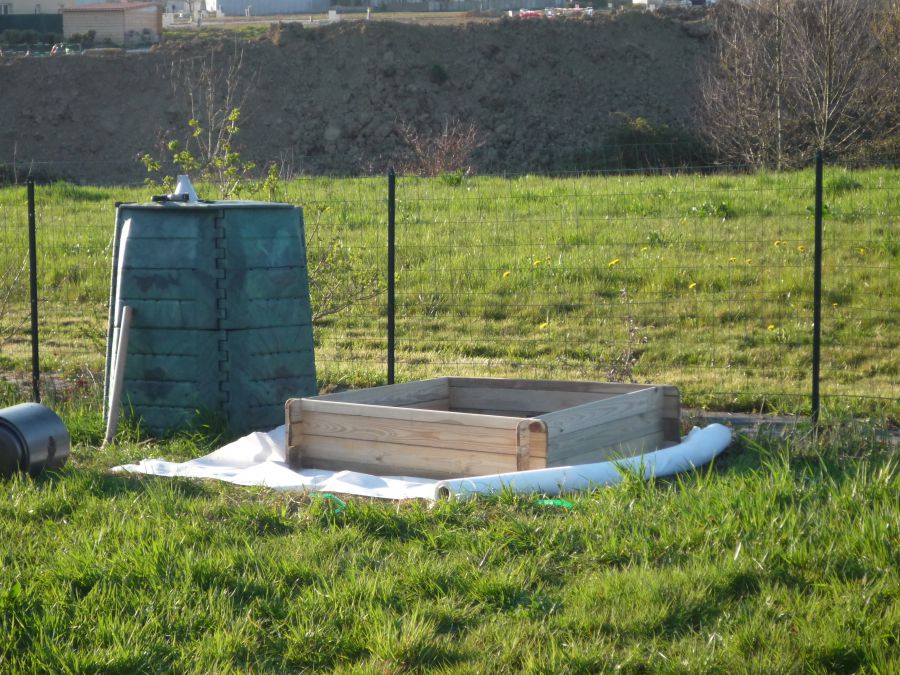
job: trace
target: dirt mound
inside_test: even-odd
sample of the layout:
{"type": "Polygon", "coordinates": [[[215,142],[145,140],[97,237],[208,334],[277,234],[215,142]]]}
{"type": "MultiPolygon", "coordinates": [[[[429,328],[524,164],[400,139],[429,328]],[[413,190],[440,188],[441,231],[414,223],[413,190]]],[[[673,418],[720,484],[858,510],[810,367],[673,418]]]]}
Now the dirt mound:
{"type": "Polygon", "coordinates": [[[618,17],[581,21],[501,21],[453,26],[422,26],[385,22],[356,22],[306,30],[293,23],[272,30],[270,39],[238,45],[232,41],[165,45],[151,53],[85,58],[21,59],[0,64],[0,164],[36,162],[52,173],[92,182],[142,178],[145,173],[134,157],[151,150],[168,130],[185,130],[190,108],[182,73],[211,56],[223,69],[238,50],[243,52],[243,124],[239,138],[245,155],[261,161],[285,159],[296,171],[350,173],[381,169],[403,153],[401,127],[404,123],[427,133],[453,118],[477,125],[482,143],[473,160],[478,169],[511,172],[569,168],[578,152],[602,142],[614,113],[645,117],[653,121],[691,129],[700,67],[711,53],[708,38],[685,23],[642,13],[628,13],[618,17]]]}

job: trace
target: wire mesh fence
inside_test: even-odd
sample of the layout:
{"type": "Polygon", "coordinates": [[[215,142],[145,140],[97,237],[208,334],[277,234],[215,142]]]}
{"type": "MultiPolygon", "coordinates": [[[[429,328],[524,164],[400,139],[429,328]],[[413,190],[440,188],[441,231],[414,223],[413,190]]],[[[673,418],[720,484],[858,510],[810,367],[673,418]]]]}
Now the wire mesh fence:
{"type": "MultiPolygon", "coordinates": [[[[657,382],[679,385],[686,405],[717,409],[810,412],[813,319],[814,177],[812,170],[776,174],[729,167],[691,171],[561,175],[398,177],[396,204],[396,380],[453,375],[657,382]]],[[[821,390],[826,411],[896,420],[900,415],[898,372],[900,257],[900,171],[891,167],[825,167],[821,390]]],[[[387,177],[301,177],[279,184],[275,198],[303,206],[307,238],[318,376],[321,387],[384,384],[387,371],[387,177]]],[[[146,201],[153,190],[137,185],[101,188],[55,183],[37,186],[41,366],[45,391],[92,390],[103,377],[115,201],[146,201]]],[[[28,367],[27,208],[23,186],[0,188],[0,275],[0,360],[7,385],[20,398],[28,367]]]]}
{"type": "Polygon", "coordinates": [[[881,171],[860,163],[853,170],[826,172],[824,183],[825,202],[823,252],[822,390],[836,408],[853,409],[853,397],[881,397],[886,409],[896,420],[900,395],[900,252],[900,178],[897,171],[881,171]]]}

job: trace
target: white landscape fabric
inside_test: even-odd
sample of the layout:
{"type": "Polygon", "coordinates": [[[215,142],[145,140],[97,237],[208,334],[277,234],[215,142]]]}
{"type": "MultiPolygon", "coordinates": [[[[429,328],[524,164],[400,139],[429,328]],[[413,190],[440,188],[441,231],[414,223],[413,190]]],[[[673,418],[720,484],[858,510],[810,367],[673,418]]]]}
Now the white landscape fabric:
{"type": "Polygon", "coordinates": [[[408,477],[382,477],[347,471],[338,472],[314,469],[295,471],[288,466],[284,454],[284,425],[269,432],[253,432],[203,457],[181,463],[150,459],[144,460],[137,464],[116,467],[112,470],[171,477],[211,478],[241,485],[263,486],[280,490],[333,492],[391,499],[434,498],[436,480],[408,477]]]}
{"type": "Polygon", "coordinates": [[[281,490],[320,491],[392,499],[455,497],[462,498],[509,489],[518,492],[537,492],[552,494],[612,484],[622,480],[622,470],[642,472],[646,476],[662,477],[707,464],[731,443],[731,431],[718,423],[702,429],[694,428],[681,444],[641,456],[609,462],[440,481],[422,478],[377,476],[348,471],[332,471],[313,469],[295,471],[286,464],[284,453],[284,426],[268,432],[254,432],[203,457],[181,463],[150,459],[134,464],[119,466],[112,470],[170,477],[210,478],[241,485],[256,485],[281,490]]]}

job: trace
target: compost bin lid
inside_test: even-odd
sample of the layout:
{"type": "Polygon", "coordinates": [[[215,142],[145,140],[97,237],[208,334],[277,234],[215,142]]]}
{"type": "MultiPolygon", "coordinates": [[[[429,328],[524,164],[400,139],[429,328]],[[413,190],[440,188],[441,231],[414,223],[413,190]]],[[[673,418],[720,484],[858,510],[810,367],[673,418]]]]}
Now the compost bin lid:
{"type": "Polygon", "coordinates": [[[188,202],[134,203],[119,203],[117,207],[130,209],[160,211],[169,210],[206,210],[233,209],[237,208],[248,209],[264,208],[268,209],[277,208],[292,209],[297,207],[292,204],[277,202],[264,202],[248,200],[211,200],[209,201],[188,202]]]}

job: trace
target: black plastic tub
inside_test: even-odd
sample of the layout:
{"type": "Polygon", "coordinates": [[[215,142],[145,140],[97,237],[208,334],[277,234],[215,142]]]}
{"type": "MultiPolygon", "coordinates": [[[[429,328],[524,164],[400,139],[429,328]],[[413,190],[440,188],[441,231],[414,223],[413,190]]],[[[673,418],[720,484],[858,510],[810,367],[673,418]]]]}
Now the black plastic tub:
{"type": "Polygon", "coordinates": [[[67,429],[59,417],[47,407],[36,403],[24,403],[0,410],[0,477],[10,477],[14,472],[20,471],[35,475],[46,469],[57,469],[64,465],[69,455],[71,439],[67,429]]]}

